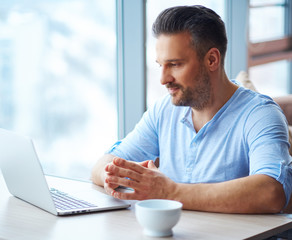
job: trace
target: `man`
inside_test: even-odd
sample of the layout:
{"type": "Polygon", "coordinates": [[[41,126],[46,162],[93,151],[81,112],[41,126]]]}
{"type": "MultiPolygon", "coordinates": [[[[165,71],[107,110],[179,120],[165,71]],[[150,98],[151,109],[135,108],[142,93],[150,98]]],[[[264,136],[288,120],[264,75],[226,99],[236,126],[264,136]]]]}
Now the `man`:
{"type": "Polygon", "coordinates": [[[153,25],[153,31],[156,38],[157,63],[161,66],[161,83],[167,87],[169,94],[161,99],[145,113],[133,131],[123,140],[115,144],[109,152],[98,160],[92,171],[93,182],[104,187],[109,194],[120,199],[143,199],[158,198],[173,199],[182,202],[184,209],[231,213],[273,213],[280,212],[288,202],[291,194],[292,178],[288,149],[288,130],[285,118],[279,107],[269,98],[239,86],[227,78],[224,68],[224,59],[227,46],[227,41],[224,23],[215,12],[202,6],[184,6],[166,9],[158,17],[153,25]],[[117,190],[118,186],[131,187],[133,192],[121,192],[117,190]],[[159,164],[153,161],[159,157],[159,164]]]}

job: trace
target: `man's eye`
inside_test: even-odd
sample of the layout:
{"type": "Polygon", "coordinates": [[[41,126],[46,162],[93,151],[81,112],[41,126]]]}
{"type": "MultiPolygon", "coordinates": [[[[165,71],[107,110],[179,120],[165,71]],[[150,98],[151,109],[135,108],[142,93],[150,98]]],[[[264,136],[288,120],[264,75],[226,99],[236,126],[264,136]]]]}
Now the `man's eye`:
{"type": "Polygon", "coordinates": [[[169,63],[165,65],[158,64],[159,69],[160,68],[163,67],[167,68],[178,67],[182,64],[180,63],[169,63]]]}
{"type": "Polygon", "coordinates": [[[170,63],[169,66],[172,67],[176,67],[180,66],[180,63],[170,63]]]}

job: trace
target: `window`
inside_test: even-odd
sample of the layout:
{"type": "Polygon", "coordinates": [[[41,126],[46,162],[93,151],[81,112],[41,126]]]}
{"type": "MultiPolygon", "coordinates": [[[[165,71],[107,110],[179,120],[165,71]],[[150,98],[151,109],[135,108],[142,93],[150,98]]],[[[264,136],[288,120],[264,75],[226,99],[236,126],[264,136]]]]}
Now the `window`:
{"type": "Polygon", "coordinates": [[[251,0],[250,3],[250,19],[249,17],[250,25],[249,38],[252,43],[256,42],[260,42],[277,39],[281,38],[285,36],[285,0],[272,1],[266,0],[267,1],[251,0]]]}
{"type": "Polygon", "coordinates": [[[97,1],[84,0],[32,1],[15,1],[5,0],[1,2],[0,33],[0,127],[34,137],[45,173],[67,177],[89,180],[92,165],[117,138],[117,117],[116,51],[115,0],[97,1]]]}
{"type": "Polygon", "coordinates": [[[249,71],[250,71],[251,80],[252,79],[256,79],[253,82],[257,90],[269,96],[279,96],[288,94],[289,86],[288,77],[287,75],[289,71],[289,61],[285,60],[281,60],[283,61],[278,61],[265,64],[262,64],[255,67],[251,67],[249,71]]]}
{"type": "Polygon", "coordinates": [[[160,70],[156,62],[155,43],[156,42],[152,34],[152,25],[159,13],[165,9],[169,7],[181,5],[203,5],[212,9],[224,20],[225,10],[225,0],[163,0],[155,1],[157,0],[147,0],[146,11],[146,39],[147,71],[147,105],[149,106],[153,104],[158,98],[167,92],[164,86],[160,85],[160,70]]]}
{"type": "Polygon", "coordinates": [[[292,55],[291,34],[291,27],[290,23],[291,13],[291,6],[290,1],[280,0],[250,0],[249,13],[249,31],[248,62],[249,74],[256,87],[259,92],[269,95],[273,97],[291,93],[290,84],[291,74],[290,72],[292,55]]]}

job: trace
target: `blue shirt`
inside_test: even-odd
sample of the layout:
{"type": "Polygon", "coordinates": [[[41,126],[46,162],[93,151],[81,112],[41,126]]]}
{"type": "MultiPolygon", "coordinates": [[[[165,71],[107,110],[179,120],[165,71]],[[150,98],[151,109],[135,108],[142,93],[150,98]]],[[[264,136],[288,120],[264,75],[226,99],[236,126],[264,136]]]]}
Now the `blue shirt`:
{"type": "Polygon", "coordinates": [[[157,101],[155,105],[145,112],[142,118],[133,131],[122,140],[116,143],[108,153],[125,159],[139,162],[159,157],[159,170],[176,182],[185,183],[212,183],[225,181],[256,174],[264,174],[272,177],[283,185],[288,204],[292,189],[292,170],[289,166],[290,162],[287,121],[279,106],[270,98],[247,89],[240,86],[226,104],[216,113],[214,117],[197,132],[195,131],[192,120],[192,112],[190,107],[174,106],[171,102],[171,97],[168,95],[157,101]]]}

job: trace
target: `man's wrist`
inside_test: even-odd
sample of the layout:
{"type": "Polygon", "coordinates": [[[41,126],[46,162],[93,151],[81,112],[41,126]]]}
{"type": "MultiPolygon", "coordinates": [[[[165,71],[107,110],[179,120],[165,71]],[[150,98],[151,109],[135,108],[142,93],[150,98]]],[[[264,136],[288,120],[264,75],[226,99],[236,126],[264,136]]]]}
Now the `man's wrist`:
{"type": "Polygon", "coordinates": [[[173,181],[172,180],[171,186],[169,188],[169,196],[168,194],[167,199],[176,200],[176,201],[180,201],[179,188],[179,184],[173,181]]]}

